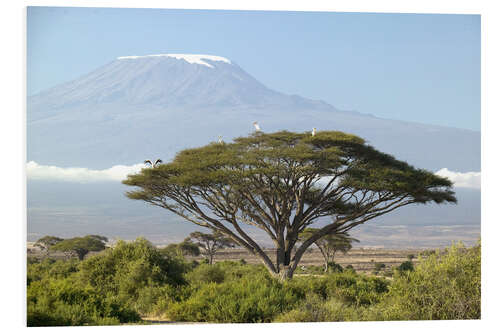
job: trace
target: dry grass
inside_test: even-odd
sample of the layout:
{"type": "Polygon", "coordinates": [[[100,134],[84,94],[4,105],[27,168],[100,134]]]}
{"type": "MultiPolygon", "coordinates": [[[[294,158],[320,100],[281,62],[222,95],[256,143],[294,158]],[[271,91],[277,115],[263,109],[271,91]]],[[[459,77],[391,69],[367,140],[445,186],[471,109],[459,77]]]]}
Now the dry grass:
{"type": "MultiPolygon", "coordinates": [[[[408,260],[407,256],[411,254],[415,256],[414,262],[418,262],[417,255],[423,249],[374,249],[354,248],[346,254],[336,254],[335,258],[335,262],[343,266],[352,265],[355,270],[359,272],[369,272],[373,270],[376,263],[384,263],[388,269],[392,266],[398,266],[403,262],[408,260]]],[[[214,262],[228,260],[238,261],[243,259],[248,263],[256,264],[261,263],[259,258],[251,255],[243,249],[225,249],[217,252],[214,262]]],[[[305,253],[300,264],[306,266],[318,266],[323,264],[323,258],[318,249],[312,249],[305,253]]],[[[275,250],[264,250],[273,259],[275,250]]],[[[190,257],[189,259],[200,259],[200,257],[194,258],[190,257]]]]}

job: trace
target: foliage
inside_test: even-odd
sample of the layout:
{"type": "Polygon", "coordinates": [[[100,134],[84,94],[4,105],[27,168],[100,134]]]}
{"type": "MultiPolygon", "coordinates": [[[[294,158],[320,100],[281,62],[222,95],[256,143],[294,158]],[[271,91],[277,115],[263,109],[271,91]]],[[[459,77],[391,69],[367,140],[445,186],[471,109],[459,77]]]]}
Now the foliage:
{"type": "Polygon", "coordinates": [[[183,256],[189,255],[192,256],[198,256],[200,255],[200,251],[199,246],[192,242],[187,239],[177,245],[178,246],[183,256]]]}
{"type": "Polygon", "coordinates": [[[376,263],[375,262],[374,267],[373,273],[375,274],[379,274],[381,270],[384,270],[386,266],[384,263],[376,263]]]}
{"type": "Polygon", "coordinates": [[[56,278],[44,277],[43,279],[31,282],[28,288],[27,294],[28,326],[50,326],[85,325],[83,324],[98,325],[117,324],[121,322],[137,321],[140,319],[137,313],[115,299],[109,298],[92,288],[81,285],[72,274],[72,276],[56,278]]]}
{"type": "MultiPolygon", "coordinates": [[[[115,246],[82,261],[75,258],[68,260],[47,259],[27,263],[27,304],[28,326],[99,325],[115,325],[128,322],[141,322],[140,315],[154,316],[176,321],[234,323],[245,322],[375,321],[384,320],[478,319],[481,315],[481,244],[471,248],[458,244],[415,261],[408,261],[393,270],[386,270],[383,274],[394,274],[391,280],[357,273],[351,268],[319,275],[309,273],[322,270],[321,266],[307,266],[307,273],[281,282],[274,278],[265,266],[232,261],[221,261],[213,264],[192,262],[186,263],[180,255],[161,252],[145,239],[140,238],[130,243],[119,241],[115,246]],[[414,269],[399,269],[410,266],[414,269]]],[[[375,263],[376,269],[382,269],[383,264],[375,263]]]]}
{"type": "Polygon", "coordinates": [[[270,277],[266,271],[260,274],[248,275],[238,279],[233,279],[220,283],[213,282],[204,284],[200,287],[185,301],[173,304],[167,311],[167,315],[171,320],[182,321],[238,323],[271,322],[276,315],[293,307],[300,298],[276,280],[270,277]]]}
{"type": "Polygon", "coordinates": [[[402,263],[397,268],[400,272],[407,271],[412,271],[414,270],[414,266],[412,261],[406,261],[402,263]]]}
{"type": "Polygon", "coordinates": [[[300,294],[304,297],[308,294],[316,294],[325,300],[330,299],[335,299],[340,301],[349,306],[367,306],[375,304],[379,302],[384,294],[388,292],[388,286],[389,282],[385,279],[357,274],[349,269],[341,273],[334,273],[313,279],[309,277],[300,277],[298,276],[288,283],[287,286],[292,289],[295,293],[300,294]]]}
{"type": "Polygon", "coordinates": [[[39,262],[35,262],[27,265],[27,282],[28,288],[32,282],[47,279],[63,279],[68,277],[72,274],[78,271],[78,260],[75,258],[66,261],[60,260],[56,260],[47,258],[39,262]]]}
{"type": "Polygon", "coordinates": [[[438,255],[434,254],[424,260],[420,260],[414,271],[396,271],[394,278],[389,291],[383,301],[371,310],[365,320],[398,320],[479,319],[481,312],[481,252],[480,245],[467,249],[461,244],[457,244],[450,247],[446,254],[438,255]]]}
{"type": "Polygon", "coordinates": [[[120,240],[113,249],[108,249],[99,255],[89,258],[81,263],[80,270],[80,277],[82,282],[94,288],[102,294],[110,294],[141,312],[142,310],[136,303],[143,288],[156,287],[161,287],[167,284],[175,286],[185,283],[183,274],[189,268],[183,261],[176,257],[163,256],[149,241],[139,237],[135,242],[127,243],[120,240]]]}
{"type": "Polygon", "coordinates": [[[91,251],[101,251],[105,249],[105,242],[107,242],[107,238],[103,236],[93,235],[89,235],[84,237],[77,237],[60,241],[50,247],[50,250],[60,251],[67,252],[75,252],[81,261],[87,253],[91,251]]]}
{"type": "Polygon", "coordinates": [[[198,285],[208,283],[220,283],[224,281],[225,277],[225,273],[221,266],[219,265],[202,264],[197,267],[192,271],[187,274],[186,277],[189,283],[193,285],[198,285]]]}
{"type": "MultiPolygon", "coordinates": [[[[324,271],[327,272],[331,267],[335,271],[342,271],[342,267],[334,263],[334,259],[336,252],[340,251],[345,254],[352,248],[352,242],[360,242],[357,239],[350,237],[348,233],[342,233],[332,232],[316,240],[314,243],[319,249],[323,257],[324,261],[324,271]]],[[[299,235],[298,241],[304,241],[308,239],[314,235],[319,229],[315,228],[305,228],[299,235]]]]}
{"type": "Polygon", "coordinates": [[[64,239],[54,236],[44,236],[36,241],[34,245],[43,249],[48,249],[52,246],[64,240],[64,239]]]}
{"type": "Polygon", "coordinates": [[[346,266],[345,269],[346,270],[350,270],[354,272],[355,272],[355,270],[352,264],[350,264],[346,266]]]}
{"type": "Polygon", "coordinates": [[[222,261],[211,265],[207,263],[199,265],[185,275],[187,280],[190,285],[197,286],[204,284],[213,282],[218,283],[231,280],[237,280],[246,276],[261,275],[266,273],[266,268],[262,265],[250,265],[245,263],[228,261],[222,261]]]}
{"type": "Polygon", "coordinates": [[[388,291],[388,282],[383,279],[359,275],[349,270],[342,273],[338,273],[327,275],[323,278],[309,279],[311,278],[295,278],[289,282],[288,286],[295,294],[300,295],[301,300],[299,304],[291,310],[278,315],[274,320],[278,322],[301,322],[324,321],[339,321],[362,320],[361,314],[370,306],[378,303],[388,291]]]}
{"type": "Polygon", "coordinates": [[[343,269],[341,265],[334,262],[328,262],[327,268],[327,272],[343,272],[343,269]]]}
{"type": "Polygon", "coordinates": [[[336,299],[330,299],[326,301],[316,294],[308,294],[304,302],[303,302],[297,307],[287,312],[282,313],[275,318],[274,322],[326,322],[359,320],[358,310],[354,306],[349,306],[336,299]]]}
{"type": "Polygon", "coordinates": [[[357,136],[337,131],[321,131],[312,136],[308,133],[295,133],[283,131],[267,134],[260,132],[247,137],[236,138],[233,143],[218,144],[214,143],[203,147],[184,150],[178,153],[173,161],[154,168],[143,168],[139,174],[129,175],[124,184],[137,187],[126,194],[133,200],[141,200],[168,210],[197,225],[221,232],[238,244],[261,258],[270,272],[282,279],[291,278],[303,254],[315,241],[332,232],[343,233],[362,223],[406,205],[413,204],[456,202],[451,182],[428,171],[417,169],[391,156],[378,151],[357,136]],[[276,261],[272,260],[255,241],[243,230],[242,225],[250,225],[261,229],[266,232],[277,248],[276,261]],[[332,217],[332,222],[321,228],[302,243],[292,255],[299,233],[325,215],[332,217]]]}
{"type": "Polygon", "coordinates": [[[81,261],[75,259],[66,261],[46,259],[38,263],[29,263],[28,268],[28,322],[30,326],[89,325],[101,325],[140,321],[139,315],[162,311],[168,304],[182,300],[186,295],[184,274],[192,267],[179,258],[162,255],[153,245],[144,239],[139,238],[135,242],[127,243],[120,240],[114,248],[109,248],[97,255],[81,261]]]}
{"type": "Polygon", "coordinates": [[[201,251],[202,255],[206,257],[209,261],[209,265],[213,263],[213,258],[217,251],[224,248],[230,247],[234,247],[235,243],[231,238],[227,237],[222,233],[217,231],[212,232],[214,233],[208,234],[200,232],[192,232],[189,237],[184,241],[195,245],[202,249],[201,251]]]}
{"type": "Polygon", "coordinates": [[[432,249],[426,249],[428,250],[424,250],[419,253],[420,256],[423,257],[427,257],[433,255],[439,254],[439,250],[434,249],[430,250],[432,249]]]}
{"type": "Polygon", "coordinates": [[[188,255],[191,256],[200,256],[200,250],[198,245],[192,242],[188,239],[186,239],[182,242],[177,244],[173,243],[168,245],[160,250],[161,253],[170,256],[175,256],[175,255],[183,257],[188,255]]]}

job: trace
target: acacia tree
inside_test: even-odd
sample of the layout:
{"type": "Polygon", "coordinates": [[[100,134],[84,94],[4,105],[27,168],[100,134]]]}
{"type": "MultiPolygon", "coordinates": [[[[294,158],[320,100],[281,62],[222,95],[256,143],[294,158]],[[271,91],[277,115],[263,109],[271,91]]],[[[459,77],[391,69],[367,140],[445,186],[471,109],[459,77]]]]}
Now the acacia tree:
{"type": "Polygon", "coordinates": [[[434,203],[456,202],[451,182],[428,171],[415,168],[375,149],[356,136],[337,131],[324,131],[312,136],[308,133],[295,133],[284,131],[268,134],[258,133],[245,137],[236,138],[233,143],[211,144],[198,148],[184,150],[178,153],[172,162],[153,168],[142,169],[140,173],[128,176],[122,183],[139,188],[125,193],[129,198],[143,201],[166,209],[193,223],[222,233],[261,259],[270,272],[281,279],[291,278],[302,256],[308,247],[322,237],[333,232],[342,233],[368,221],[403,206],[416,203],[434,203]],[[276,248],[276,257],[273,261],[246,231],[245,225],[256,227],[264,231],[274,243],[276,248]],[[332,222],[320,228],[301,244],[292,257],[292,250],[296,244],[300,233],[319,219],[326,216],[332,217],[332,222]]]}
{"type": "MultiPolygon", "coordinates": [[[[352,242],[360,242],[357,239],[350,237],[348,233],[334,233],[336,232],[325,235],[321,238],[317,239],[314,243],[318,248],[323,256],[324,262],[324,271],[327,272],[329,263],[334,261],[335,254],[339,251],[345,254],[352,248],[352,242]]],[[[307,228],[299,234],[299,241],[304,241],[308,239],[315,233],[320,229],[314,228],[307,228]]]]}
{"type": "Polygon", "coordinates": [[[45,236],[39,239],[38,239],[34,245],[42,249],[47,250],[52,246],[64,240],[65,239],[54,236],[45,236]]]}
{"type": "Polygon", "coordinates": [[[210,266],[213,262],[213,258],[217,251],[224,248],[230,247],[234,247],[234,241],[220,232],[216,231],[211,234],[208,234],[200,232],[193,232],[187,240],[191,241],[195,244],[201,248],[202,255],[206,257],[209,261],[210,266]]]}
{"type": "Polygon", "coordinates": [[[91,251],[101,251],[105,249],[105,244],[108,240],[106,237],[97,235],[88,235],[84,237],[77,237],[63,240],[50,247],[50,250],[60,251],[68,253],[76,253],[81,261],[84,259],[85,255],[91,251]]]}

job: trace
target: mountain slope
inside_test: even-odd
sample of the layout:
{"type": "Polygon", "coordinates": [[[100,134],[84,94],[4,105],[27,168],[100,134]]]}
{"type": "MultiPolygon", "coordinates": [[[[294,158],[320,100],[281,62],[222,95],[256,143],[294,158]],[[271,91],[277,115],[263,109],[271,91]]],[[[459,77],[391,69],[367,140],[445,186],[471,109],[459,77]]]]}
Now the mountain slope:
{"type": "Polygon", "coordinates": [[[265,133],[280,130],[309,131],[315,126],[319,130],[340,130],[356,134],[368,140],[373,146],[419,167],[436,170],[446,167],[455,171],[480,171],[480,132],[383,119],[354,112],[341,111],[323,102],[283,94],[267,88],[230,60],[221,57],[194,55],[157,55],[138,57],[121,57],[80,78],[27,98],[27,158],[38,163],[64,167],[73,166],[104,168],[119,164],[134,164],[149,158],[170,159],[180,149],[202,145],[216,140],[220,134],[226,141],[253,132],[252,122],[258,120],[265,133]]]}

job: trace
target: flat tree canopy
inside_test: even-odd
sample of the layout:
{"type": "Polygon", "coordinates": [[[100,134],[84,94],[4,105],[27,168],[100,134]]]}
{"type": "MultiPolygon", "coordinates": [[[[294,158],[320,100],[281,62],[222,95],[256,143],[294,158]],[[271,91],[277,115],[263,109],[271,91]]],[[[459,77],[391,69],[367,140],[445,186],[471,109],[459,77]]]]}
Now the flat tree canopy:
{"type": "Polygon", "coordinates": [[[67,252],[75,252],[78,256],[80,260],[83,260],[84,256],[91,251],[101,251],[105,249],[105,243],[108,239],[106,237],[97,235],[89,235],[82,237],[77,237],[63,240],[54,245],[49,248],[52,250],[67,252]]]}
{"type": "Polygon", "coordinates": [[[49,249],[52,246],[64,240],[65,239],[54,236],[44,236],[36,241],[35,246],[45,249],[49,249]]]}
{"type": "Polygon", "coordinates": [[[413,204],[456,202],[451,182],[428,171],[415,168],[367,145],[361,137],[337,131],[322,131],[315,134],[282,131],[268,134],[260,133],[235,139],[233,143],[212,143],[203,147],[183,150],[177,154],[173,161],[154,168],[145,168],[138,174],[129,175],[122,183],[139,188],[126,193],[129,198],[144,201],[166,209],[193,223],[222,233],[261,259],[271,273],[283,279],[291,278],[305,250],[318,239],[333,232],[346,232],[358,225],[403,206],[413,204]],[[274,243],[277,249],[275,261],[271,259],[248,233],[243,230],[242,225],[250,225],[265,231],[274,243]],[[333,221],[319,229],[299,245],[292,258],[292,251],[300,233],[326,215],[333,221]]]}

